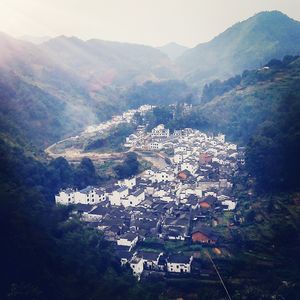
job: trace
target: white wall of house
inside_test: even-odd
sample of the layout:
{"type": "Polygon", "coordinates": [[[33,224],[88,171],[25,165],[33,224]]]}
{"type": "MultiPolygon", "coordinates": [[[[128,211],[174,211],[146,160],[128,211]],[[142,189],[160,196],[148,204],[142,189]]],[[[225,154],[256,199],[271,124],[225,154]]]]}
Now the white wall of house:
{"type": "Polygon", "coordinates": [[[138,236],[135,236],[137,237],[133,240],[132,241],[125,238],[121,238],[117,240],[117,244],[121,246],[123,246],[134,247],[136,244],[138,240],[138,236]]]}
{"type": "Polygon", "coordinates": [[[111,205],[113,205],[120,206],[121,204],[120,192],[119,194],[117,191],[113,191],[109,196],[109,200],[111,205]]]}
{"type": "Polygon", "coordinates": [[[128,196],[129,192],[128,188],[121,191],[118,191],[118,190],[115,192],[119,193],[120,197],[120,198],[124,198],[128,196]]]}
{"type": "Polygon", "coordinates": [[[169,194],[168,193],[168,192],[162,189],[160,190],[158,190],[154,192],[153,197],[162,197],[169,194]]]}
{"type": "Polygon", "coordinates": [[[134,195],[132,194],[128,196],[128,197],[123,200],[121,200],[122,205],[126,206],[124,207],[131,206],[136,206],[141,203],[141,202],[145,200],[145,194],[143,191],[142,193],[138,195],[134,195]]]}
{"type": "Polygon", "coordinates": [[[166,172],[162,171],[163,172],[158,172],[154,174],[154,180],[159,183],[160,182],[167,182],[172,181],[176,178],[174,178],[174,174],[170,172],[166,172]]]}
{"type": "Polygon", "coordinates": [[[215,138],[222,143],[225,143],[225,135],[223,134],[217,134],[219,135],[215,138]]]}
{"type": "Polygon", "coordinates": [[[133,271],[133,275],[139,278],[140,278],[141,275],[144,269],[143,259],[139,259],[137,260],[136,258],[134,259],[130,262],[130,266],[133,271]]]}
{"type": "Polygon", "coordinates": [[[54,197],[57,204],[66,204],[64,205],[71,204],[96,204],[101,202],[102,201],[106,200],[107,196],[107,194],[104,189],[100,191],[100,190],[96,188],[94,188],[87,192],[78,191],[68,192],[64,190],[60,191],[60,193],[54,197]]]}
{"type": "Polygon", "coordinates": [[[167,270],[168,272],[177,273],[190,273],[191,271],[191,263],[183,264],[185,263],[173,263],[167,262],[167,270]]]}
{"type": "Polygon", "coordinates": [[[112,192],[108,197],[111,204],[112,205],[120,206],[122,201],[121,200],[126,198],[128,196],[129,192],[128,188],[120,190],[120,187],[119,189],[112,192]]]}
{"type": "Polygon", "coordinates": [[[151,136],[154,138],[168,138],[170,134],[169,129],[165,129],[164,125],[162,124],[158,125],[157,127],[153,128],[151,132],[151,136]]]}
{"type": "Polygon", "coordinates": [[[173,158],[173,162],[176,164],[182,163],[184,158],[182,154],[177,154],[179,153],[175,154],[173,158]]]}
{"type": "Polygon", "coordinates": [[[159,142],[151,142],[149,145],[149,149],[152,150],[161,150],[163,148],[163,144],[159,142]]]}
{"type": "Polygon", "coordinates": [[[146,194],[149,195],[153,195],[154,191],[155,193],[155,188],[151,186],[147,186],[145,192],[146,190],[146,194]]]}
{"type": "Polygon", "coordinates": [[[198,165],[194,163],[187,162],[183,162],[181,165],[181,171],[186,170],[190,172],[191,174],[195,175],[196,171],[197,171],[198,165]]]}
{"type": "Polygon", "coordinates": [[[123,181],[119,180],[118,183],[118,185],[121,186],[125,186],[129,188],[130,189],[131,189],[136,186],[136,177],[132,177],[132,178],[121,180],[123,181]]]}
{"type": "Polygon", "coordinates": [[[237,207],[236,206],[237,203],[231,200],[226,200],[221,202],[223,203],[221,204],[228,206],[228,208],[223,210],[227,211],[233,210],[237,207]]]}
{"type": "Polygon", "coordinates": [[[68,193],[63,190],[61,191],[60,191],[58,195],[55,195],[55,200],[56,204],[59,204],[66,205],[75,203],[74,194],[74,192],[68,193]]]}
{"type": "Polygon", "coordinates": [[[98,198],[99,202],[105,201],[107,198],[108,194],[106,193],[97,193],[98,198]]]}

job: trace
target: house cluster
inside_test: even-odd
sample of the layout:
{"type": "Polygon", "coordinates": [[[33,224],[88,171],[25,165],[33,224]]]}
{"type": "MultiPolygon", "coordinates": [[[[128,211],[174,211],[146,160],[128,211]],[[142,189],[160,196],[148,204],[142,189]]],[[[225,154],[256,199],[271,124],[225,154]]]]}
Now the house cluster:
{"type": "Polygon", "coordinates": [[[121,259],[121,265],[125,265],[128,264],[132,270],[134,276],[136,276],[139,280],[143,273],[148,273],[158,272],[162,274],[169,273],[174,273],[187,274],[192,272],[193,264],[193,256],[191,255],[188,256],[179,254],[169,255],[167,256],[162,252],[137,251],[132,254],[124,250],[118,250],[117,253],[121,259]]]}
{"type": "Polygon", "coordinates": [[[135,114],[136,113],[140,113],[141,116],[145,115],[147,112],[152,110],[155,106],[147,105],[143,105],[136,109],[131,109],[127,111],[126,111],[121,115],[116,115],[114,116],[109,120],[98,125],[92,125],[87,127],[84,132],[87,133],[101,132],[109,130],[113,127],[122,123],[131,123],[135,114]]]}
{"type": "MultiPolygon", "coordinates": [[[[151,138],[156,139],[162,144],[162,151],[167,150],[169,162],[164,169],[153,168],[145,171],[137,176],[119,181],[104,188],[88,187],[81,190],[68,189],[62,190],[55,196],[56,204],[75,204],[75,210],[88,225],[102,231],[106,239],[115,244],[122,264],[128,263],[136,276],[140,277],[144,271],[155,270],[159,272],[182,273],[191,273],[192,257],[176,253],[167,258],[163,253],[138,251],[138,242],[147,239],[153,239],[163,241],[184,241],[210,246],[220,245],[223,239],[216,230],[225,211],[234,211],[238,202],[231,193],[233,175],[244,162],[243,153],[236,145],[225,141],[225,136],[221,134],[212,137],[202,132],[188,128],[170,134],[169,130],[160,125],[150,132],[151,138]]],[[[136,135],[142,137],[146,133],[142,130],[136,135]]],[[[235,222],[234,217],[230,222],[235,222]]]]}

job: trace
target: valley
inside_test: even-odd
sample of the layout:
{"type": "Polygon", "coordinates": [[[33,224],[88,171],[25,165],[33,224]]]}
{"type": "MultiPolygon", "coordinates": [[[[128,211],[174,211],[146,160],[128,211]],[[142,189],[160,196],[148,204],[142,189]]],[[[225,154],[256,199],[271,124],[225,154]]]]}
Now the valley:
{"type": "MultiPolygon", "coordinates": [[[[249,7],[233,19],[243,1],[235,4],[231,14],[199,9],[202,3],[183,5],[175,20],[175,10],[153,2],[147,6],[141,1],[133,7],[125,5],[113,19],[102,2],[96,1],[101,9],[91,12],[92,2],[77,13],[76,21],[63,28],[75,31],[70,34],[59,28],[65,0],[56,7],[54,36],[45,33],[40,37],[0,33],[0,260],[1,266],[0,299],[7,300],[197,300],[300,300],[300,179],[300,22],[277,10],[250,13],[249,7]],[[218,30],[205,43],[199,43],[214,27],[211,22],[217,17],[217,23],[226,17],[232,26],[218,30]],[[110,31],[123,37],[120,42],[101,39],[110,31]],[[82,31],[90,19],[89,27],[83,35],[75,32],[77,24],[82,31]],[[124,42],[131,30],[137,33],[129,42],[124,42]],[[172,42],[172,33],[178,38],[179,43],[172,42]],[[193,45],[184,41],[196,37],[193,45]],[[149,21],[147,30],[143,30],[143,23],[149,21]],[[142,5],[147,13],[143,19],[142,5]],[[159,43],[160,36],[167,44],[159,43]],[[149,46],[141,43],[152,40],[149,46]],[[152,5],[156,11],[151,15],[152,5]],[[193,16],[188,12],[193,7],[193,16]]],[[[30,8],[32,15],[48,1],[35,7],[28,2],[23,7],[20,0],[13,0],[20,14],[12,24],[23,20],[21,14],[30,8]]],[[[45,31],[51,8],[40,22],[42,14],[35,20],[28,15],[26,19],[37,29],[45,31]]],[[[79,1],[67,10],[70,16],[79,5],[79,1]]]]}

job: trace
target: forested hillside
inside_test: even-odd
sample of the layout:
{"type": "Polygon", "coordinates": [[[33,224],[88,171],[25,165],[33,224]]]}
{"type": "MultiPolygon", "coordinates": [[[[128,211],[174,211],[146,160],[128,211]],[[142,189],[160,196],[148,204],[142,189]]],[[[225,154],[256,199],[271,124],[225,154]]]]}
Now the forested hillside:
{"type": "Polygon", "coordinates": [[[232,86],[228,85],[229,80],[221,84],[212,83],[204,92],[202,98],[203,104],[196,108],[200,115],[204,116],[208,124],[208,128],[215,132],[225,132],[229,138],[241,143],[246,144],[262,123],[272,117],[279,107],[282,102],[290,93],[300,94],[299,86],[300,74],[300,59],[297,57],[287,57],[282,61],[276,60],[272,60],[263,68],[251,71],[246,71],[239,77],[232,78],[232,86]],[[211,96],[208,94],[215,94],[216,96],[211,96]]]}
{"type": "Polygon", "coordinates": [[[240,144],[245,146],[264,122],[269,121],[272,117],[273,123],[278,110],[288,98],[292,94],[296,96],[300,94],[299,84],[300,80],[300,58],[297,56],[287,56],[282,60],[272,60],[262,68],[249,71],[245,71],[241,74],[227,80],[223,81],[218,80],[206,85],[201,96],[194,103],[192,107],[187,108],[179,102],[177,106],[171,107],[157,108],[147,116],[147,122],[154,126],[160,123],[164,123],[172,130],[187,127],[195,128],[207,131],[216,134],[221,132],[226,134],[227,138],[240,144]]]}
{"type": "Polygon", "coordinates": [[[286,55],[296,55],[300,54],[300,23],[292,19],[278,11],[272,11],[268,12],[261,12],[246,20],[238,23],[234,25],[207,43],[200,44],[193,48],[188,50],[180,57],[176,61],[183,71],[185,79],[190,83],[202,86],[206,83],[216,79],[225,79],[242,72],[247,69],[257,68],[265,64],[272,59],[281,59],[286,55]]]}
{"type": "Polygon", "coordinates": [[[167,56],[158,50],[149,46],[139,45],[126,43],[112,42],[93,39],[86,41],[81,40],[75,37],[69,37],[61,36],[56,38],[49,40],[40,46],[49,56],[59,61],[62,65],[76,73],[86,82],[90,90],[95,91],[101,90],[103,86],[110,85],[116,85],[121,86],[141,83],[147,80],[169,79],[176,76],[176,69],[167,56]]]}
{"type": "Polygon", "coordinates": [[[8,142],[41,149],[65,137],[76,133],[88,125],[97,123],[125,110],[130,107],[136,107],[145,103],[154,104],[160,103],[163,97],[166,104],[181,102],[193,97],[197,92],[182,81],[168,80],[176,77],[176,69],[167,56],[154,48],[139,45],[91,40],[85,42],[76,38],[68,38],[63,36],[52,39],[40,45],[36,45],[16,39],[1,33],[0,38],[1,53],[0,66],[0,116],[0,137],[8,142]]]}

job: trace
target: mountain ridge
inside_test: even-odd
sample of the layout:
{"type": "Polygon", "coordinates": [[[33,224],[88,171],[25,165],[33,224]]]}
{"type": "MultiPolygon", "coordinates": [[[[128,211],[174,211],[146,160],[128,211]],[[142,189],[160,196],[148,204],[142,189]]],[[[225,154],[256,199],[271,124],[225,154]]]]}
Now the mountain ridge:
{"type": "Polygon", "coordinates": [[[195,84],[199,84],[203,87],[204,84],[215,79],[225,79],[241,72],[246,69],[252,69],[264,64],[274,58],[280,59],[286,55],[295,55],[300,53],[300,22],[292,19],[286,15],[278,11],[272,11],[268,12],[261,12],[241,22],[239,22],[230,27],[207,43],[202,43],[187,51],[175,61],[180,67],[184,74],[184,78],[190,83],[195,84]]]}

